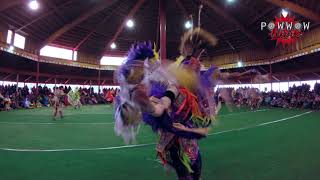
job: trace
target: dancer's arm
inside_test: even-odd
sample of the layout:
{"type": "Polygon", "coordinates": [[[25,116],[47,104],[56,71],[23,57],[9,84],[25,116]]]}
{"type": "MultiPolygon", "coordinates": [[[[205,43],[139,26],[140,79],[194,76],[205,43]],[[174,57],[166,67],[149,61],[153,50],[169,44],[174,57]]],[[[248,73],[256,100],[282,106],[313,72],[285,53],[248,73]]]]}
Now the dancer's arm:
{"type": "Polygon", "coordinates": [[[166,91],[165,96],[160,99],[154,97],[150,97],[151,105],[153,106],[152,110],[153,109],[152,115],[156,117],[158,117],[162,115],[165,111],[171,107],[171,104],[174,100],[178,93],[178,91],[175,87],[171,87],[166,91]]]}
{"type": "Polygon", "coordinates": [[[196,133],[204,136],[207,136],[210,129],[208,128],[189,128],[180,123],[173,123],[173,126],[177,129],[183,131],[196,133]]]}
{"type": "Polygon", "coordinates": [[[220,79],[225,80],[233,78],[238,78],[242,76],[248,75],[253,73],[257,73],[258,72],[254,69],[253,69],[240,73],[239,72],[229,73],[228,72],[222,73],[220,71],[219,75],[220,79]]]}
{"type": "Polygon", "coordinates": [[[156,117],[160,117],[165,111],[171,107],[171,102],[174,101],[174,100],[178,93],[178,91],[175,87],[171,87],[166,91],[165,96],[164,96],[160,99],[153,97],[148,98],[145,87],[142,85],[138,85],[132,93],[132,100],[138,104],[143,112],[147,112],[151,114],[156,117]]]}

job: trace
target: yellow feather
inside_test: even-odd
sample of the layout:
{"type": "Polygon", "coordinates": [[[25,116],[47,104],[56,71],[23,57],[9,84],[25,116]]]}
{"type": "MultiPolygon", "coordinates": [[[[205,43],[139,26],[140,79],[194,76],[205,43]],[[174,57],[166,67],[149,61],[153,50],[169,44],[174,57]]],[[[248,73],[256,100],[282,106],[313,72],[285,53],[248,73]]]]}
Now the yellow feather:
{"type": "Polygon", "coordinates": [[[168,68],[169,72],[175,77],[179,85],[186,88],[191,91],[194,91],[198,85],[198,77],[196,73],[194,71],[190,70],[187,69],[180,66],[175,63],[172,63],[168,68]]]}

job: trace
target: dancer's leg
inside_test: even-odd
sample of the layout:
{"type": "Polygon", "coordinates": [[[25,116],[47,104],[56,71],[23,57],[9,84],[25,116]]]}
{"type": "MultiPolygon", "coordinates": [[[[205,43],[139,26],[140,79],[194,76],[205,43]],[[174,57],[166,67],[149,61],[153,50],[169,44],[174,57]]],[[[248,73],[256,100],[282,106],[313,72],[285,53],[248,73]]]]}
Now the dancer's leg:
{"type": "Polygon", "coordinates": [[[191,174],[193,178],[193,180],[201,180],[202,161],[201,156],[199,151],[197,160],[193,163],[192,168],[192,170],[195,171],[191,174]]]}
{"type": "Polygon", "coordinates": [[[60,118],[63,118],[63,106],[64,105],[60,104],[59,109],[60,118]]]}
{"type": "Polygon", "coordinates": [[[179,155],[179,144],[175,144],[169,149],[171,160],[172,160],[172,164],[171,164],[174,169],[175,169],[177,176],[179,180],[192,180],[192,177],[190,173],[186,167],[181,160],[180,156],[179,155]]]}
{"type": "Polygon", "coordinates": [[[53,116],[53,120],[57,120],[55,119],[58,113],[58,106],[57,108],[56,104],[54,104],[54,111],[53,116]]]}

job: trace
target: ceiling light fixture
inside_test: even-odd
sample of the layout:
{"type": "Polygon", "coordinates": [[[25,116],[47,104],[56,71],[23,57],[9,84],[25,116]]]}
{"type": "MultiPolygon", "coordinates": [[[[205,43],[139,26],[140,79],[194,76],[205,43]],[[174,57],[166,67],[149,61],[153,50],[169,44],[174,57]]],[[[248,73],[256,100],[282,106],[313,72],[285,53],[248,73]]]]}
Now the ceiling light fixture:
{"type": "Polygon", "coordinates": [[[39,8],[39,4],[37,0],[31,0],[29,3],[29,8],[33,10],[37,10],[39,8]]]}

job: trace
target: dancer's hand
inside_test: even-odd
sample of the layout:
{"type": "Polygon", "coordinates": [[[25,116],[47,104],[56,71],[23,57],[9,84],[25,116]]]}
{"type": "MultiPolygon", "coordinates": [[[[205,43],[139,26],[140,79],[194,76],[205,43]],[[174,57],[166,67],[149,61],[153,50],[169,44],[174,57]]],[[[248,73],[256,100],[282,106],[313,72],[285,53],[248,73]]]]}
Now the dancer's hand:
{"type": "Polygon", "coordinates": [[[161,100],[160,99],[153,96],[152,95],[149,99],[152,103],[157,104],[161,103],[161,100]]]}
{"type": "Polygon", "coordinates": [[[174,127],[179,130],[183,131],[196,133],[201,135],[203,136],[207,136],[209,131],[209,128],[189,128],[180,123],[173,123],[173,127],[174,127]]]}
{"type": "Polygon", "coordinates": [[[190,129],[188,128],[184,125],[180,123],[173,123],[173,127],[179,130],[183,131],[187,131],[190,129]]]}

